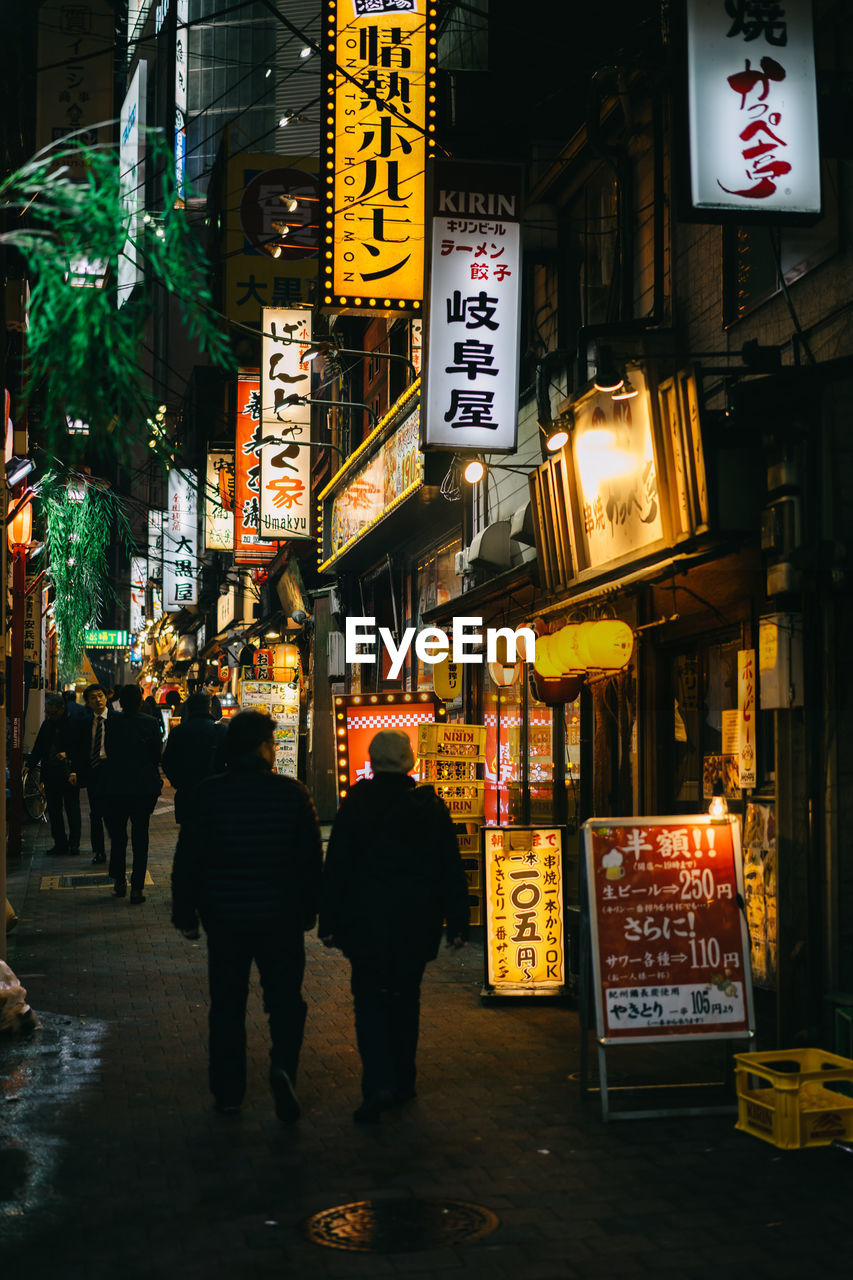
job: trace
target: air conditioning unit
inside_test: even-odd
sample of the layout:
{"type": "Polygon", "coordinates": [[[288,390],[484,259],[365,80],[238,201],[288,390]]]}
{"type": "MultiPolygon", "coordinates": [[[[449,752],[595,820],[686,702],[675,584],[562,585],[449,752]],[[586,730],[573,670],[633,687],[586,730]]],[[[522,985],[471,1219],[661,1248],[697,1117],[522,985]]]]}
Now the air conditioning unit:
{"type": "Polygon", "coordinates": [[[468,565],[473,568],[509,568],[511,561],[510,534],[510,522],[506,520],[492,522],[473,537],[468,552],[468,565]]]}
{"type": "Polygon", "coordinates": [[[468,554],[466,550],[455,553],[454,564],[454,571],[457,576],[463,576],[468,570],[468,554]]]}
{"type": "Polygon", "coordinates": [[[330,680],[337,680],[345,678],[346,673],[345,654],[345,639],[343,633],[336,631],[331,631],[328,636],[328,676],[330,680]]]}

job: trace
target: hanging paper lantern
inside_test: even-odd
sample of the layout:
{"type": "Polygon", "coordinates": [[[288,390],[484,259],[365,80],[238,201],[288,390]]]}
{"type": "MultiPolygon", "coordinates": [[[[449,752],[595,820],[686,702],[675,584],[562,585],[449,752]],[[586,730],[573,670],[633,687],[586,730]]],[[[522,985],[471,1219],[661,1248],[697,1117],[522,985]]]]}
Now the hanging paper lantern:
{"type": "MultiPolygon", "coordinates": [[[[31,498],[17,512],[13,519],[7,525],[7,540],[10,551],[14,552],[27,546],[32,539],[32,523],[33,517],[31,498]]],[[[15,500],[11,500],[8,505],[7,515],[13,510],[16,504],[15,500]]]]}
{"type": "Polygon", "coordinates": [[[538,673],[546,678],[553,679],[561,676],[595,670],[614,671],[622,669],[629,662],[633,652],[634,639],[631,627],[625,622],[615,619],[604,619],[565,626],[555,633],[537,640],[535,666],[538,673]]]}
{"type": "Polygon", "coordinates": [[[513,665],[505,665],[500,662],[488,663],[488,669],[492,682],[499,688],[505,688],[510,687],[516,683],[520,676],[523,663],[519,662],[513,665]]]}
{"type": "Polygon", "coordinates": [[[580,675],[566,676],[555,679],[550,679],[542,676],[532,665],[529,669],[530,687],[532,694],[537,701],[548,706],[555,706],[574,701],[578,696],[584,679],[580,675]]]}

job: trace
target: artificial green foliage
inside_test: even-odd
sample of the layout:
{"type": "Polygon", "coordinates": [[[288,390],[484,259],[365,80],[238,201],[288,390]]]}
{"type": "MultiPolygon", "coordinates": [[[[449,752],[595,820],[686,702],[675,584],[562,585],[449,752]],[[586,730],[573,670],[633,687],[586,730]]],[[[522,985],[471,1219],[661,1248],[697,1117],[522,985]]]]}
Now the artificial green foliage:
{"type": "Polygon", "coordinates": [[[99,626],[104,607],[116,597],[110,582],[109,550],[117,538],[130,556],[135,548],[128,519],[120,500],[104,481],[49,472],[38,484],[37,492],[45,525],[44,539],[47,561],[47,575],[55,590],[54,604],[60,680],[72,680],[79,668],[85,630],[99,626]]]}
{"type": "Polygon", "coordinates": [[[0,242],[16,248],[25,258],[31,281],[27,339],[28,377],[26,395],[31,404],[38,398],[47,444],[67,450],[66,417],[89,423],[91,443],[125,454],[130,443],[147,438],[146,422],[154,409],[146,367],[152,363],[144,349],[156,283],[174,296],[185,331],[216,364],[229,364],[228,343],[212,310],[206,261],[182,208],[176,208],[174,161],[159,134],[148,132],[146,164],[158,177],[159,212],[139,216],[136,249],[147,276],[120,309],[117,305],[116,265],[125,248],[131,218],[121,201],[118,150],[71,143],[42,152],[0,184],[0,204],[19,212],[19,227],[9,215],[0,242]],[[106,288],[74,287],[69,281],[69,265],[82,259],[110,263],[106,288]],[[70,172],[86,174],[84,181],[72,181],[70,172]]]}

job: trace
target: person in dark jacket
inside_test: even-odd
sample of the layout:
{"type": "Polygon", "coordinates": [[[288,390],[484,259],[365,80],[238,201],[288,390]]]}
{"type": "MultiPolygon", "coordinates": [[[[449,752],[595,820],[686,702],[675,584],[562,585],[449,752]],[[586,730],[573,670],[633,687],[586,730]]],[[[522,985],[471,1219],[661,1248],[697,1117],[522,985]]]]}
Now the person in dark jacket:
{"type": "Polygon", "coordinates": [[[304,932],[315,924],[323,855],[320,830],[310,794],[300,782],[274,773],[274,722],[262,712],[244,711],[228,722],[226,742],[227,770],[200,783],[185,806],[172,875],[172,923],[189,938],[198,937],[199,918],[207,935],[210,995],[209,1082],[218,1112],[236,1114],[246,1089],[246,1011],[251,964],[254,960],[259,972],[271,1036],[270,1079],[277,1115],[283,1122],[297,1120],[301,1110],[294,1088],[307,1008],[301,992],[305,961],[304,932]]]}
{"type": "Polygon", "coordinates": [[[182,722],[170,734],[162,758],[163,771],[175,790],[175,822],[182,824],[185,804],[192,791],[205,777],[222,772],[225,767],[226,727],[215,722],[212,714],[210,696],[203,691],[191,695],[185,702],[182,722]]]}
{"type": "Polygon", "coordinates": [[[94,865],[106,862],[103,803],[103,787],[106,776],[106,726],[117,714],[108,703],[107,691],[100,684],[91,684],[84,691],[84,701],[87,713],[85,720],[81,721],[77,729],[78,739],[78,777],[81,787],[86,786],[89,805],[90,834],[94,865]]]}
{"type": "Polygon", "coordinates": [[[362,1062],[362,1102],[353,1115],[357,1122],[378,1122],[382,1110],[415,1097],[420,987],[426,963],[436,957],[446,918],[448,947],[463,947],[468,937],[468,892],[451,815],[432,787],[416,787],[408,772],[415,766],[409,738],[401,729],[381,730],[370,743],[369,751],[374,777],[357,782],[340,806],[328,845],[322,886],[319,934],[325,946],[338,946],[350,960],[357,1043],[362,1062]]]}
{"type": "Polygon", "coordinates": [[[141,708],[141,712],[154,720],[157,725],[162,743],[166,736],[165,725],[161,711],[153,695],[149,695],[144,698],[141,708]]]}
{"type": "Polygon", "coordinates": [[[61,694],[48,694],[45,700],[45,717],[28,758],[29,765],[40,767],[54,847],[48,851],[49,855],[79,854],[81,832],[80,796],[76,769],[77,755],[77,721],[72,721],[68,714],[66,702],[61,694]],[[68,833],[66,834],[63,810],[68,823],[68,833]]]}
{"type": "Polygon", "coordinates": [[[142,694],[137,684],[121,687],[119,694],[121,714],[107,719],[105,739],[106,758],[102,794],[104,815],[111,841],[109,874],[115,881],[114,892],[117,897],[124,897],[127,891],[126,864],[129,822],[133,855],[130,902],[134,905],[145,902],[143,891],[147,867],[149,840],[149,820],[163,785],[158,767],[161,751],[159,732],[151,718],[140,713],[142,694]]]}

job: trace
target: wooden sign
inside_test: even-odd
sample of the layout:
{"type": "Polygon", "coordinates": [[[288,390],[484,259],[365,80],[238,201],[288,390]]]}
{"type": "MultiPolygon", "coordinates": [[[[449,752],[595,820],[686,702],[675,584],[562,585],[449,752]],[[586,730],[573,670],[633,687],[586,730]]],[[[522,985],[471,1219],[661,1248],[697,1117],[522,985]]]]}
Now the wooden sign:
{"type": "Polygon", "coordinates": [[[736,820],[713,821],[707,815],[588,820],[583,826],[589,901],[597,1025],[601,1044],[693,1038],[736,1038],[750,1035],[754,1026],[748,934],[742,909],[743,883],[739,827],[736,820]]]}

